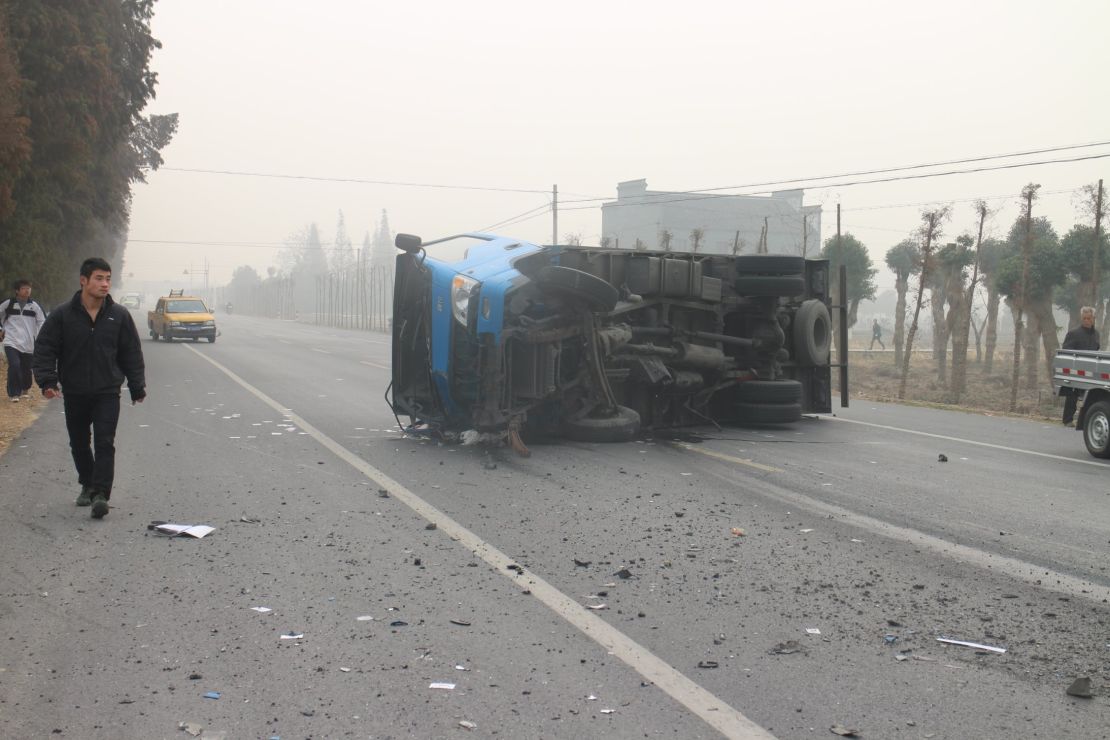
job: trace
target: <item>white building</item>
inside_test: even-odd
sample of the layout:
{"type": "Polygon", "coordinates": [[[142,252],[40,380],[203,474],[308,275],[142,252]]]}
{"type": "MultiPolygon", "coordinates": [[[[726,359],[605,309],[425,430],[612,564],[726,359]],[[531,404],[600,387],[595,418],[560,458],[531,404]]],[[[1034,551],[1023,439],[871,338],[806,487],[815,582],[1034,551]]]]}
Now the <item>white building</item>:
{"type": "Polygon", "coordinates": [[[767,196],[649,191],[645,178],[618,183],[618,199],[602,204],[602,232],[604,246],[632,249],[683,251],[695,251],[713,254],[752,254],[760,252],[814,256],[820,251],[821,206],[803,206],[803,190],[779,191],[767,196]]]}

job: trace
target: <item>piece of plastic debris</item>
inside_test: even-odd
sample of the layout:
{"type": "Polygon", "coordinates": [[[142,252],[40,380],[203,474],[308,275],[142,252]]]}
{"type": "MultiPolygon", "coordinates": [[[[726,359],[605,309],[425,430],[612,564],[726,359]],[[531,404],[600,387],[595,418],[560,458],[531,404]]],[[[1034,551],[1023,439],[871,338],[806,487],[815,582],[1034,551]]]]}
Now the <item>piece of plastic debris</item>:
{"type": "Polygon", "coordinates": [[[591,563],[591,561],[581,561],[576,558],[572,558],[573,562],[576,567],[588,567],[591,563]]]}
{"type": "Polygon", "coordinates": [[[147,528],[160,534],[164,534],[172,536],[187,536],[199,539],[204,537],[216,529],[207,525],[201,525],[181,524],[158,521],[154,521],[149,524],[147,528]]]}
{"type": "Polygon", "coordinates": [[[401,627],[408,626],[408,623],[402,620],[395,620],[390,623],[390,627],[401,627]]]}
{"type": "Polygon", "coordinates": [[[774,646],[771,651],[772,654],[787,655],[803,651],[800,645],[796,640],[788,640],[774,646]]]}
{"type": "Polygon", "coordinates": [[[374,617],[368,615],[365,615],[357,617],[357,621],[373,621],[374,617]]]}
{"type": "Polygon", "coordinates": [[[437,525],[435,522],[431,522],[426,525],[425,526],[425,530],[435,530],[437,529],[437,525]]]}
{"type": "Polygon", "coordinates": [[[443,682],[433,682],[429,685],[429,689],[454,690],[457,685],[453,683],[443,682]]]}
{"type": "Polygon", "coordinates": [[[820,635],[821,633],[820,628],[805,628],[806,633],[812,635],[820,635]]]}
{"type": "Polygon", "coordinates": [[[599,710],[601,714],[612,714],[616,712],[616,710],[607,708],[599,710]]]}
{"type": "Polygon", "coordinates": [[[595,701],[599,698],[592,694],[585,699],[588,701],[595,701]]]}
{"type": "Polygon", "coordinates": [[[892,644],[896,642],[898,638],[898,636],[891,634],[886,634],[883,639],[886,644],[892,644]]]}
{"type": "Polygon", "coordinates": [[[451,619],[449,623],[459,626],[471,626],[471,622],[459,619],[451,619]]]}
{"type": "Polygon", "coordinates": [[[293,631],[283,634],[279,637],[282,639],[303,639],[305,634],[293,631]]]}
{"type": "Polygon", "coordinates": [[[984,644],[941,637],[937,641],[944,643],[968,647],[972,648],[1001,654],[1007,652],[1006,648],[997,647],[984,644]]]}
{"type": "Polygon", "coordinates": [[[710,669],[714,669],[719,667],[718,661],[707,660],[697,662],[697,668],[710,669]]]}
{"type": "Polygon", "coordinates": [[[909,659],[909,658],[910,657],[903,653],[899,653],[894,656],[896,661],[900,662],[905,661],[909,659]]]}
{"type": "Polygon", "coordinates": [[[814,529],[812,528],[804,528],[799,530],[800,533],[809,533],[814,531],[814,529]]]}
{"type": "Polygon", "coordinates": [[[604,610],[608,608],[605,603],[602,603],[594,605],[587,605],[587,608],[596,611],[600,610],[604,610]]]}
{"type": "Polygon", "coordinates": [[[340,666],[339,669],[342,672],[350,672],[352,668],[340,666]]]}
{"type": "Polygon", "coordinates": [[[1092,698],[1091,687],[1091,682],[1089,677],[1080,677],[1075,679],[1072,683],[1066,690],[1066,695],[1082,698],[1092,698]]]}
{"type": "Polygon", "coordinates": [[[469,730],[477,729],[477,725],[473,722],[465,720],[458,721],[459,726],[469,730]]]}
{"type": "Polygon", "coordinates": [[[250,609],[263,614],[272,612],[271,608],[263,606],[258,606],[254,607],[250,609]]]}
{"type": "Polygon", "coordinates": [[[938,462],[948,462],[948,457],[944,454],[942,453],[938,455],[938,462]]]}
{"type": "Polygon", "coordinates": [[[462,671],[470,671],[470,668],[469,668],[464,665],[460,664],[457,664],[453,667],[457,670],[462,671]]]}
{"type": "Polygon", "coordinates": [[[745,536],[746,533],[745,530],[739,527],[733,527],[730,531],[733,536],[745,536]]]}
{"type": "Polygon", "coordinates": [[[858,737],[858,730],[851,728],[844,727],[843,725],[837,724],[830,727],[830,731],[837,735],[847,737],[858,737]]]}
{"type": "Polygon", "coordinates": [[[198,723],[192,722],[179,722],[179,728],[192,736],[196,737],[200,735],[203,730],[203,726],[198,723]]]}
{"type": "Polygon", "coordinates": [[[627,579],[632,578],[632,574],[630,570],[626,568],[620,570],[613,574],[614,575],[622,579],[627,579]]]}
{"type": "Polygon", "coordinates": [[[210,691],[203,694],[203,698],[217,700],[221,697],[221,693],[214,691],[210,691]]]}
{"type": "Polygon", "coordinates": [[[261,520],[257,518],[246,516],[245,515],[240,517],[240,522],[253,524],[257,523],[261,523],[261,520]]]}

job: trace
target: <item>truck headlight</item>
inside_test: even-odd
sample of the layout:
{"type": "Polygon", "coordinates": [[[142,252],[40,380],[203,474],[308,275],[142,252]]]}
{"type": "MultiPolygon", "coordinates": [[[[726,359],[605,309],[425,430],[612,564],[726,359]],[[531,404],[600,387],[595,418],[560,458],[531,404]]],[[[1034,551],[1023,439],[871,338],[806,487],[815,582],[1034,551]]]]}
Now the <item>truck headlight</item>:
{"type": "Polygon", "coordinates": [[[469,303],[472,294],[478,290],[480,286],[479,282],[463,275],[455,275],[452,282],[451,296],[452,312],[455,319],[465,326],[467,324],[469,303]]]}
{"type": "Polygon", "coordinates": [[[209,327],[214,326],[215,326],[215,321],[213,320],[207,320],[203,322],[203,326],[209,327]]]}

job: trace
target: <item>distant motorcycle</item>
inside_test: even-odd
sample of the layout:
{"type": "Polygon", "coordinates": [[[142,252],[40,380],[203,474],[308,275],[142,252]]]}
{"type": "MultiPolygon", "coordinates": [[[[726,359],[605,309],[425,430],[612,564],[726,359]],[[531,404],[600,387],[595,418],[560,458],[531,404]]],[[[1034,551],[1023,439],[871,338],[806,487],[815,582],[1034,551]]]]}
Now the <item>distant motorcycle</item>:
{"type": "Polygon", "coordinates": [[[226,313],[230,315],[232,312],[233,306],[231,302],[228,302],[225,307],[225,309],[226,313]]]}

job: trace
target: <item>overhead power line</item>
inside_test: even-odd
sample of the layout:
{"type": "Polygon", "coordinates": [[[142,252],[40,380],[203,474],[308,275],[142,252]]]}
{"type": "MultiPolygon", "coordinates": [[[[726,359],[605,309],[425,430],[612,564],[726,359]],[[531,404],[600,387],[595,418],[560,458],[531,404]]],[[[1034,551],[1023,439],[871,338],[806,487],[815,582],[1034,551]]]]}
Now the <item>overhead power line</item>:
{"type": "MultiPolygon", "coordinates": [[[[1110,153],[1076,157],[997,165],[931,173],[913,174],[833,183],[815,186],[809,189],[823,189],[840,188],[868,184],[875,184],[1000,170],[1012,169],[1050,164],[1065,163],[1101,159],[1110,157],[1110,153]]],[[[662,194],[664,196],[679,195],[683,197],[625,203],[613,202],[605,204],[608,207],[622,207],[651,205],[717,198],[728,198],[740,195],[768,195],[776,191],[768,190],[744,193],[717,194],[700,191],[680,191],[662,194]]],[[[597,208],[597,205],[567,207],[559,210],[585,210],[597,208]]]]}
{"type": "Polygon", "coordinates": [[[268,173],[190,168],[160,167],[158,171],[165,171],[191,173],[264,178],[362,184],[441,189],[539,194],[551,192],[546,189],[529,189],[431,183],[427,183],[335,177],[274,173],[268,173]]]}

